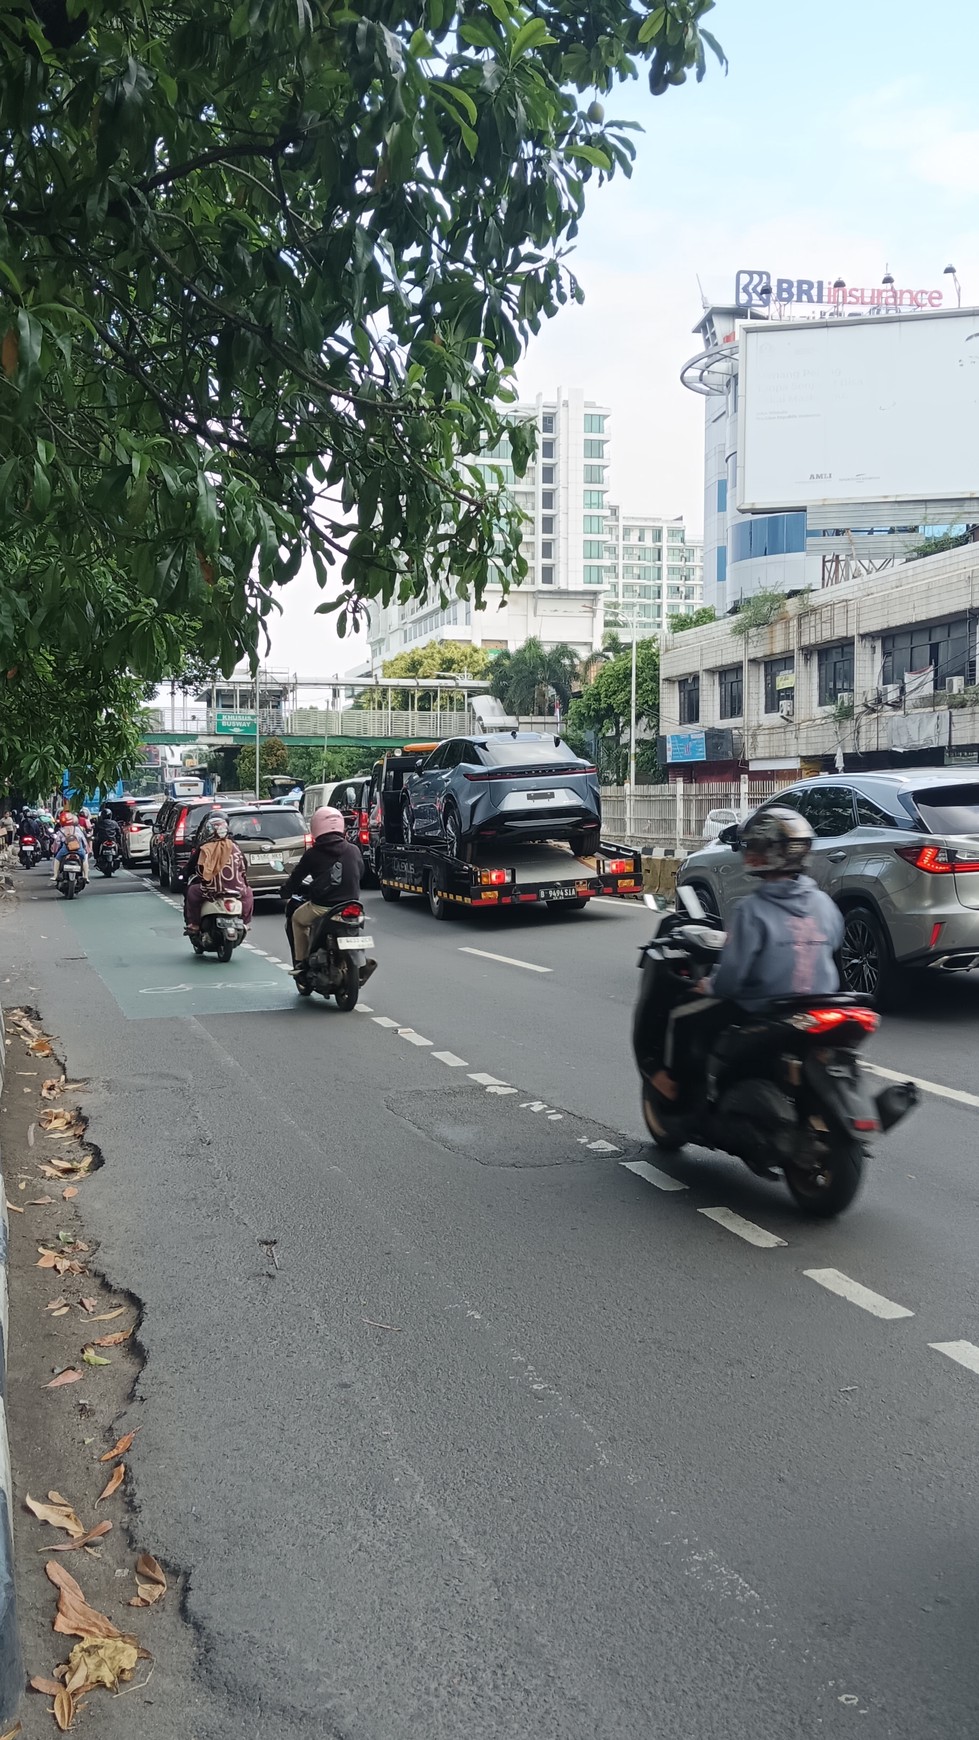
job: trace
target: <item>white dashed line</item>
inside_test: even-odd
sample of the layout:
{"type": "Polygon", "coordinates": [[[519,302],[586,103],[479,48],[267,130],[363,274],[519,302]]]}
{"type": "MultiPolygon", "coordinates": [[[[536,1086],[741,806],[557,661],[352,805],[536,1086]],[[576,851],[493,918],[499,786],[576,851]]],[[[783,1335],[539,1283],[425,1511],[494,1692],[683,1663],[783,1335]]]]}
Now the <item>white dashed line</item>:
{"type": "Polygon", "coordinates": [[[399,1023],[391,1018],[384,1016],[373,1016],[374,1023],[384,1028],[389,1029],[398,1029],[399,1023]]]}
{"type": "Polygon", "coordinates": [[[646,1161],[639,1160],[619,1163],[626,1169],[642,1178],[664,1192],[679,1192],[688,1190],[687,1185],[671,1177],[646,1161]]]}
{"type": "Polygon", "coordinates": [[[417,1033],[416,1031],[410,1028],[398,1028],[398,1036],[409,1043],[419,1047],[430,1047],[433,1042],[417,1033]]]}
{"type": "Polygon", "coordinates": [[[835,1269],[815,1269],[804,1271],[805,1275],[827,1290],[847,1300],[880,1319],[891,1320],[912,1317],[914,1312],[867,1288],[835,1269]]]}
{"type": "Polygon", "coordinates": [[[358,1003],[355,1007],[358,1012],[371,1015],[373,1014],[373,1007],[360,1003],[358,1003]]]}
{"type": "Polygon", "coordinates": [[[486,1093],[490,1095],[501,1096],[507,1096],[516,1094],[519,1091],[514,1087],[503,1085],[491,1085],[486,1087],[486,1093]]]}
{"type": "Polygon", "coordinates": [[[887,1080],[902,1083],[910,1080],[922,1091],[979,1109],[979,1096],[966,1091],[952,1088],[879,1065],[861,1060],[865,1069],[887,1080]]]}
{"type": "Polygon", "coordinates": [[[928,1345],[934,1350],[942,1353],[979,1376],[979,1347],[967,1341],[956,1341],[947,1343],[933,1343],[928,1345]]]}
{"type": "Polygon", "coordinates": [[[288,963],[282,962],[275,962],[279,970],[288,973],[292,970],[288,963]]]}
{"type": "Polygon", "coordinates": [[[548,975],[553,969],[537,964],[498,954],[472,947],[462,946],[459,951],[500,963],[514,966],[518,968],[548,975]]]}
{"type": "Polygon", "coordinates": [[[467,1062],[450,1051],[433,1051],[432,1056],[439,1061],[451,1068],[468,1068],[467,1062]]]}
{"type": "Polygon", "coordinates": [[[768,1249],[786,1246],[786,1241],[751,1222],[725,1207],[699,1208],[698,1212],[754,1246],[768,1249]]]}
{"type": "Polygon", "coordinates": [[[261,956],[268,957],[268,951],[263,950],[252,944],[247,945],[250,948],[251,952],[261,956]]]}
{"type": "Polygon", "coordinates": [[[484,1072],[470,1072],[469,1078],[478,1084],[486,1087],[493,1086],[502,1086],[507,1085],[501,1079],[484,1072]]]}

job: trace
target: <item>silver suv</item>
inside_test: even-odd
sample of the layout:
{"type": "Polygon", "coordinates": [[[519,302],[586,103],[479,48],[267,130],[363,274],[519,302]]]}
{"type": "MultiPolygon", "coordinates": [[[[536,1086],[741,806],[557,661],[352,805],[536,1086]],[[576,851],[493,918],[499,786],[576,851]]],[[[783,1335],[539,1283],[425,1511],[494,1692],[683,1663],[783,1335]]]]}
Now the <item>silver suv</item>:
{"type": "MultiPolygon", "coordinates": [[[[807,871],[841,908],[847,923],[841,958],[846,989],[873,995],[881,992],[894,967],[923,966],[960,972],[979,966],[979,767],[972,769],[930,768],[833,775],[799,781],[768,802],[796,809],[810,822],[816,836],[807,871]]],[[[753,888],[740,853],[729,841],[735,830],[726,829],[722,839],[689,855],[682,865],[677,881],[695,887],[705,908],[726,920],[736,902],[753,888]]]]}

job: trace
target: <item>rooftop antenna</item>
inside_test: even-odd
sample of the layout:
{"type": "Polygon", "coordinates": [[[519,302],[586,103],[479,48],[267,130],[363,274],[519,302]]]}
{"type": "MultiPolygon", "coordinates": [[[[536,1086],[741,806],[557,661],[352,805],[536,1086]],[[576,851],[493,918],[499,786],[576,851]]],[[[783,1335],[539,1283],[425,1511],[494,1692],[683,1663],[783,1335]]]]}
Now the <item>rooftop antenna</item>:
{"type": "Polygon", "coordinates": [[[695,274],[702,305],[702,309],[706,312],[710,306],[709,301],[705,294],[699,275],[695,274]]]}

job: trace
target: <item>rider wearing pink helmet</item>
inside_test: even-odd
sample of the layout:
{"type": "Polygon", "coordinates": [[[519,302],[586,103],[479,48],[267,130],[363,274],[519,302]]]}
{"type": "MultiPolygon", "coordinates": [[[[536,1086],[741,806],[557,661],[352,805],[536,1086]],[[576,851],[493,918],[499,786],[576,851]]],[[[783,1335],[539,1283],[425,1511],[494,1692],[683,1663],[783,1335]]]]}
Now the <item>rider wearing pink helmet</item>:
{"type": "Polygon", "coordinates": [[[313,841],[283,886],[282,893],[286,899],[295,894],[306,893],[306,901],[292,915],[292,943],[294,958],[293,976],[301,976],[309,950],[310,932],[314,923],[330,908],[346,901],[359,901],[363,862],[359,848],[345,838],[345,819],[341,811],[330,806],[322,806],[313,813],[310,824],[313,841]]]}

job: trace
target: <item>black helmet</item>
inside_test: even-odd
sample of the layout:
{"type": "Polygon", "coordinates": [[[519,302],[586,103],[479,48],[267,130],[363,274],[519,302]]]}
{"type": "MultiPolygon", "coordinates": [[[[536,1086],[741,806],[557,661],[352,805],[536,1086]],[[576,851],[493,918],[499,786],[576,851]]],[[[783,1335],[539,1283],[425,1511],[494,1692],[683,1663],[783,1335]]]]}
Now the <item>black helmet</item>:
{"type": "Polygon", "coordinates": [[[108,819],[112,817],[112,812],[108,802],[104,802],[100,809],[100,817],[103,819],[108,819]]]}
{"type": "Polygon", "coordinates": [[[812,826],[796,811],[782,806],[770,806],[756,812],[741,828],[742,851],[758,859],[757,863],[744,865],[748,874],[759,876],[770,874],[799,874],[810,851],[814,837],[812,826]]]}

